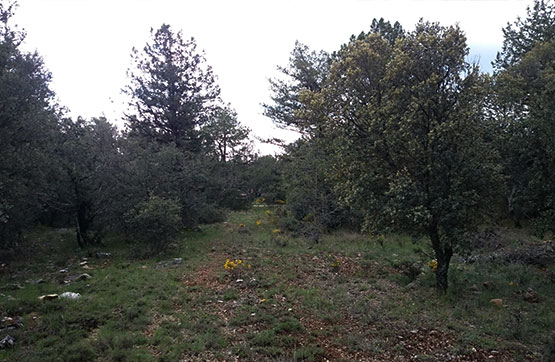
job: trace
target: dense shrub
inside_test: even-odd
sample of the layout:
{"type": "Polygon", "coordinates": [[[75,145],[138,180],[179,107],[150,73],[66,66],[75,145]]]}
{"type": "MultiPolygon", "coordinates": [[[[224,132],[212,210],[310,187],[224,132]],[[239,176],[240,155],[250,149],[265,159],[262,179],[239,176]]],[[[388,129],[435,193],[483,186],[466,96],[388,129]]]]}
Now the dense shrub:
{"type": "Polygon", "coordinates": [[[182,227],[181,218],[181,207],[177,201],[162,198],[155,196],[151,196],[148,200],[141,202],[134,208],[125,214],[126,226],[129,235],[138,241],[147,243],[153,253],[160,252],[175,238],[182,227]]]}

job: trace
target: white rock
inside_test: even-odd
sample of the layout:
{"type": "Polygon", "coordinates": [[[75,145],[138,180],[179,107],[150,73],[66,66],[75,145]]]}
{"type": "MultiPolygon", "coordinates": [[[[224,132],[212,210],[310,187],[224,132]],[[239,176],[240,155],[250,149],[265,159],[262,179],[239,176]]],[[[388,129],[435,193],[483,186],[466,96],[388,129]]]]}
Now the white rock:
{"type": "Polygon", "coordinates": [[[77,300],[82,296],[78,293],[70,292],[65,292],[61,294],[60,293],[59,298],[61,298],[73,300],[77,300]]]}

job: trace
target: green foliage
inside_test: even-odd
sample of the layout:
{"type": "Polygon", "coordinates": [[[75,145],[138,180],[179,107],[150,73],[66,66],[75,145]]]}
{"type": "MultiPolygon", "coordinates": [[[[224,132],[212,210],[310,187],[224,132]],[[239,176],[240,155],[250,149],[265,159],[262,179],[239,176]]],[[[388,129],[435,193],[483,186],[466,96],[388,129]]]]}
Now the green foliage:
{"type": "Polygon", "coordinates": [[[50,192],[49,185],[53,176],[50,167],[52,160],[52,138],[56,132],[56,109],[53,92],[49,88],[51,77],[38,53],[24,53],[19,48],[25,37],[25,33],[12,27],[10,23],[16,5],[2,2],[0,6],[0,149],[2,153],[0,160],[0,245],[13,244],[22,228],[36,221],[45,208],[45,203],[51,200],[53,196],[50,192]]]}
{"type": "Polygon", "coordinates": [[[519,16],[514,23],[510,23],[503,29],[504,39],[502,50],[497,56],[494,65],[497,71],[501,71],[521,61],[521,59],[539,43],[548,42],[555,38],[555,3],[551,0],[534,0],[533,8],[527,7],[527,16],[524,20],[519,16]]]}
{"type": "Polygon", "coordinates": [[[124,90],[131,97],[130,110],[126,117],[131,134],[166,144],[175,143],[179,149],[193,152],[200,152],[202,139],[199,128],[206,123],[219,95],[219,89],[215,82],[211,67],[205,64],[204,56],[196,51],[196,43],[194,39],[184,40],[181,33],[174,33],[168,24],[163,24],[157,31],[151,30],[152,42],[147,44],[141,53],[135,48],[132,54],[135,67],[128,72],[131,84],[124,90]]]}
{"type": "Polygon", "coordinates": [[[555,201],[553,197],[555,193],[555,149],[552,141],[555,137],[554,115],[555,111],[552,100],[555,96],[553,81],[555,74],[555,68],[552,61],[555,56],[555,43],[552,39],[555,32],[555,5],[548,1],[535,1],[533,10],[528,10],[528,17],[524,20],[518,18],[516,22],[504,29],[505,37],[503,52],[498,57],[496,75],[494,79],[492,110],[492,117],[499,126],[496,130],[496,142],[503,159],[503,170],[507,178],[507,209],[516,226],[520,226],[522,220],[531,219],[538,234],[555,231],[555,201]]]}
{"type": "Polygon", "coordinates": [[[283,163],[277,158],[269,155],[265,155],[254,159],[249,165],[246,173],[247,175],[249,191],[250,195],[249,195],[251,202],[255,198],[259,198],[265,203],[273,203],[279,200],[285,200],[286,198],[282,183],[282,179],[283,163]]]}
{"type": "Polygon", "coordinates": [[[162,251],[178,234],[181,229],[181,209],[179,203],[173,200],[164,199],[156,196],[151,196],[149,199],[140,203],[126,214],[126,227],[130,235],[135,239],[149,244],[152,252],[156,253],[162,251]]]}
{"type": "Polygon", "coordinates": [[[103,229],[110,224],[115,207],[114,203],[118,201],[114,196],[114,187],[116,183],[115,175],[119,170],[120,157],[117,147],[117,130],[104,118],[95,118],[88,122],[81,118],[76,121],[65,119],[60,122],[60,133],[57,138],[56,151],[59,180],[54,186],[58,196],[50,205],[52,209],[60,211],[68,215],[71,221],[76,227],[78,244],[82,247],[100,242],[103,229]]]}
{"type": "Polygon", "coordinates": [[[297,41],[289,59],[289,63],[287,67],[278,67],[278,69],[283,75],[283,79],[270,79],[270,86],[273,104],[264,104],[264,115],[269,116],[278,126],[292,128],[300,132],[307,134],[311,134],[318,131],[318,125],[310,120],[299,116],[299,111],[305,107],[304,103],[300,99],[300,94],[304,91],[311,91],[315,92],[319,91],[327,76],[331,60],[330,55],[322,51],[318,53],[309,49],[309,47],[297,41]]]}
{"type": "Polygon", "coordinates": [[[493,197],[492,188],[498,181],[496,155],[486,143],[484,125],[480,114],[483,80],[475,67],[466,63],[464,59],[468,51],[462,31],[456,27],[442,27],[437,24],[419,22],[414,31],[398,37],[393,44],[380,33],[371,33],[365,37],[353,40],[338,52],[325,84],[320,92],[302,92],[301,99],[307,106],[300,114],[302,118],[317,119],[326,124],[325,144],[332,157],[332,175],[335,179],[336,190],[341,194],[345,203],[359,208],[366,213],[365,227],[372,232],[394,230],[429,235],[439,263],[438,288],[447,288],[447,270],[453,250],[464,240],[463,233],[472,226],[479,209],[489,206],[489,200],[493,197]]]}
{"type": "Polygon", "coordinates": [[[237,113],[228,106],[224,108],[217,107],[213,115],[202,128],[206,140],[209,153],[213,154],[215,159],[224,163],[228,161],[247,161],[252,153],[251,149],[252,145],[248,140],[250,129],[241,125],[237,118],[237,113]]]}
{"type": "Polygon", "coordinates": [[[317,243],[323,233],[335,228],[353,226],[360,229],[360,222],[352,222],[352,212],[344,205],[340,204],[338,195],[334,190],[334,186],[327,174],[331,164],[324,146],[316,139],[311,140],[299,140],[287,148],[287,153],[283,158],[284,169],[283,174],[283,185],[286,192],[287,207],[292,219],[288,226],[290,230],[303,234],[317,243]]]}

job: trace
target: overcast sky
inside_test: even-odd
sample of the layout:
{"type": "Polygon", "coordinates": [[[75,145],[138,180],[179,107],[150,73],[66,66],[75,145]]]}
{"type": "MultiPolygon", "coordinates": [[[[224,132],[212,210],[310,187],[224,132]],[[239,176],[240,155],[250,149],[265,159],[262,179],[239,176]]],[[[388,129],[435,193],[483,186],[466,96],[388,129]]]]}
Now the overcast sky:
{"type": "MultiPolygon", "coordinates": [[[[479,60],[484,71],[491,70],[490,63],[501,46],[503,39],[502,28],[520,16],[524,17],[532,0],[320,0],[257,0],[253,1],[223,0],[20,0],[14,22],[27,31],[25,50],[38,50],[53,75],[52,87],[61,104],[69,108],[73,116],[90,117],[104,115],[115,124],[122,125],[121,116],[126,105],[120,90],[127,84],[126,71],[131,65],[130,52],[133,46],[141,49],[150,38],[150,27],[158,28],[162,23],[169,23],[175,31],[182,30],[185,38],[196,37],[198,49],[205,49],[207,62],[212,66],[222,91],[222,98],[236,109],[241,122],[251,128],[254,134],[261,137],[286,136],[274,127],[271,121],[263,116],[260,104],[269,101],[268,78],[276,76],[276,65],[286,65],[296,39],[316,50],[334,51],[351,36],[369,29],[372,19],[382,17],[392,22],[399,21],[405,29],[412,30],[419,18],[447,25],[458,23],[467,35],[472,59],[479,60]]],[[[273,152],[272,148],[264,145],[259,147],[263,153],[273,152]]]]}

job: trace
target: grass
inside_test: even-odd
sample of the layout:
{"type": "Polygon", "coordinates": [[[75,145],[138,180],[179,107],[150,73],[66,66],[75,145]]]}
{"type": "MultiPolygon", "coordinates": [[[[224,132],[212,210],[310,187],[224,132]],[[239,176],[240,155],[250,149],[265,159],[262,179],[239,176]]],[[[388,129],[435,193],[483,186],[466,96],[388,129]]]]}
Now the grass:
{"type": "MultiPolygon", "coordinates": [[[[81,251],[76,250],[72,231],[40,228],[26,235],[25,254],[0,269],[0,317],[23,318],[23,327],[0,332],[0,339],[9,334],[16,339],[15,347],[0,351],[0,361],[113,361],[240,360],[267,361],[436,360],[455,358],[466,360],[550,360],[555,355],[555,269],[553,265],[537,266],[519,262],[491,261],[464,262],[460,257],[453,260],[450,272],[450,290],[443,296],[434,291],[434,274],[427,266],[431,253],[426,242],[392,234],[379,241],[354,233],[340,232],[324,236],[318,244],[283,233],[280,223],[282,216],[278,207],[271,207],[268,215],[265,209],[231,213],[225,223],[203,226],[201,231],[184,233],[176,250],[153,258],[143,258],[136,246],[122,243],[116,235],[106,240],[107,247],[81,251]],[[81,299],[40,301],[39,295],[67,291],[81,293],[81,299]],[[227,259],[243,261],[241,265],[230,270],[223,267],[227,259]],[[93,276],[87,280],[63,282],[85,272],[93,276]],[[183,263],[166,265],[159,262],[183,257],[183,263]],[[489,301],[495,298],[503,299],[503,307],[495,307],[489,301]],[[111,258],[95,258],[97,251],[112,253],[111,258]],[[90,269],[82,269],[84,257],[90,269]]],[[[521,247],[540,242],[509,230],[502,233],[499,239],[503,247],[521,247]]],[[[493,250],[486,245],[472,253],[485,255],[493,250]]]]}

